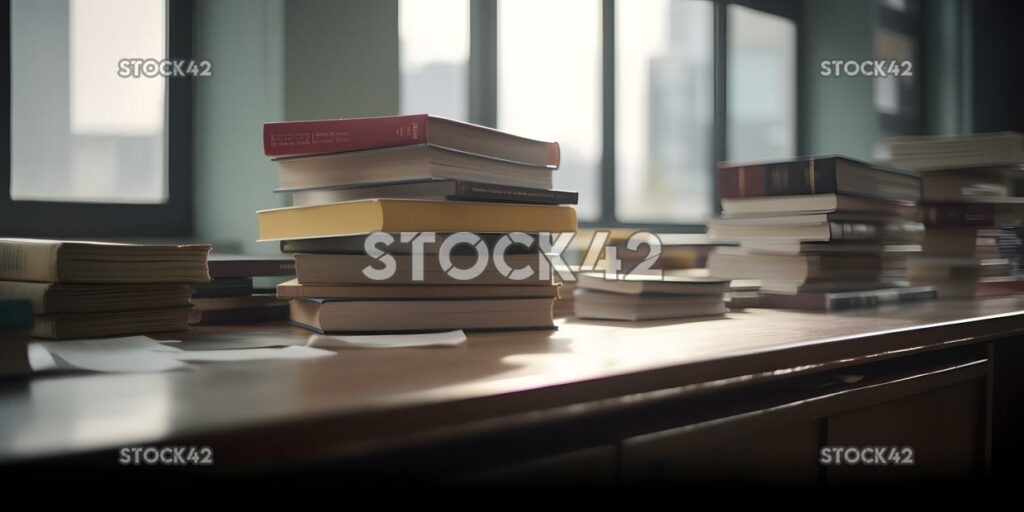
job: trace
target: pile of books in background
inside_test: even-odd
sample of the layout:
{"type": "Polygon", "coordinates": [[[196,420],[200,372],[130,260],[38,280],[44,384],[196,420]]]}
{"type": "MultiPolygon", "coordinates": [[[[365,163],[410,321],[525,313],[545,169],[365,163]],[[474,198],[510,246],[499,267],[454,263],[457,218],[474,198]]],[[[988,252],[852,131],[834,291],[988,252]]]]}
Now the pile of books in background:
{"type": "Polygon", "coordinates": [[[729,280],[706,277],[687,277],[683,276],[631,274],[622,276],[617,279],[607,279],[604,273],[580,273],[575,292],[575,313],[578,318],[635,321],[721,316],[726,313],[725,295],[729,290],[729,280]]]}
{"type": "Polygon", "coordinates": [[[708,257],[708,268],[713,276],[731,279],[755,279],[761,281],[761,305],[768,307],[831,310],[893,302],[934,298],[935,290],[929,287],[909,287],[907,272],[907,256],[919,250],[924,227],[917,219],[916,203],[921,197],[920,177],[915,173],[886,166],[872,165],[844,157],[832,156],[738,165],[721,163],[719,170],[719,189],[723,216],[709,222],[708,236],[715,241],[739,243],[738,247],[720,247],[708,257]]]}
{"type": "Polygon", "coordinates": [[[1011,197],[1024,164],[1024,135],[1017,133],[993,133],[956,136],[928,137],[899,137],[888,140],[892,164],[919,171],[923,182],[921,218],[926,227],[921,252],[909,260],[909,273],[912,284],[934,286],[941,298],[998,296],[1024,291],[1024,281],[1020,280],[1021,230],[1024,220],[1024,198],[1011,197]]]}
{"type": "MultiPolygon", "coordinates": [[[[552,302],[559,293],[534,237],[526,243],[509,245],[505,260],[510,269],[530,269],[531,277],[517,280],[488,257],[480,272],[451,274],[438,252],[453,233],[476,233],[489,254],[493,254],[503,233],[575,232],[575,209],[577,193],[553,190],[553,173],[560,161],[558,143],[531,140],[483,127],[425,115],[275,123],[264,125],[264,149],[280,166],[280,192],[291,193],[293,207],[258,212],[260,240],[279,240],[283,251],[294,255],[296,278],[277,287],[277,297],[290,300],[290,320],[318,332],[363,332],[474,329],[552,328],[552,302]],[[383,232],[392,236],[372,254],[367,254],[365,237],[383,232]],[[422,276],[416,276],[414,250],[422,246],[422,276]],[[422,233],[435,239],[403,237],[400,233],[422,233]]],[[[459,242],[449,262],[457,269],[472,269],[478,261],[477,247],[459,242]]]]}
{"type": "Polygon", "coordinates": [[[19,239],[0,239],[0,298],[28,299],[32,304],[35,320],[31,336],[52,339],[83,338],[187,330],[194,284],[209,281],[207,262],[210,245],[139,245],[19,239]]]}
{"type": "Polygon", "coordinates": [[[208,264],[211,281],[197,285],[192,299],[193,307],[190,323],[202,325],[252,323],[287,320],[288,316],[288,303],[276,297],[274,286],[266,286],[271,283],[258,283],[258,280],[282,281],[286,277],[294,277],[294,261],[291,257],[220,254],[214,253],[209,256],[208,264]]]}

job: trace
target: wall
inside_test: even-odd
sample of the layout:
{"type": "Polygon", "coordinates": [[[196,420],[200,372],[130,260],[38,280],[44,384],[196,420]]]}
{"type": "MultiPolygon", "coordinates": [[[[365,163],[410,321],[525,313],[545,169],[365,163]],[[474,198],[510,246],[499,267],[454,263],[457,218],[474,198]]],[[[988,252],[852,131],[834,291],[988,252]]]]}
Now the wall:
{"type": "Polygon", "coordinates": [[[213,76],[196,79],[194,188],[196,201],[196,238],[212,242],[220,252],[278,253],[278,243],[256,243],[257,231],[256,210],[287,206],[287,196],[271,192],[277,187],[277,167],[262,154],[261,126],[266,121],[380,115],[398,112],[398,72],[397,1],[351,0],[346,1],[304,0],[284,0],[206,0],[196,3],[196,58],[211,60],[213,76]]]}

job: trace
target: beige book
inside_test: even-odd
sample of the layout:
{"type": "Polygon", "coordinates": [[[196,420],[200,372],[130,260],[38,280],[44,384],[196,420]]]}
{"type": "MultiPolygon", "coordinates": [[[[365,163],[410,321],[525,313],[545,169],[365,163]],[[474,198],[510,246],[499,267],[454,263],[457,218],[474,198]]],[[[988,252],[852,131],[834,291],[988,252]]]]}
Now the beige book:
{"type": "Polygon", "coordinates": [[[416,299],[536,297],[558,298],[560,285],[513,286],[497,285],[430,285],[420,284],[416,285],[340,284],[332,285],[300,284],[296,278],[277,285],[277,298],[282,299],[307,298],[393,298],[416,299]]]}
{"type": "Polygon", "coordinates": [[[0,280],[41,282],[115,284],[122,283],[192,283],[210,281],[207,266],[207,257],[211,247],[207,245],[143,245],[28,239],[0,238],[0,280]]]}
{"type": "Polygon", "coordinates": [[[69,339],[180,331],[187,330],[191,307],[170,308],[116,312],[72,314],[37,315],[32,337],[51,339],[69,339]]]}
{"type": "Polygon", "coordinates": [[[9,297],[29,299],[36,314],[105,312],[165,308],[182,307],[188,306],[193,292],[192,286],[184,284],[126,284],[108,285],[23,282],[15,281],[0,281],[0,297],[9,297]]]}
{"type": "Polygon", "coordinates": [[[461,329],[504,329],[553,328],[552,309],[553,298],[521,298],[519,299],[469,300],[324,300],[299,299],[291,301],[291,321],[320,332],[385,332],[446,330],[461,329]]]}

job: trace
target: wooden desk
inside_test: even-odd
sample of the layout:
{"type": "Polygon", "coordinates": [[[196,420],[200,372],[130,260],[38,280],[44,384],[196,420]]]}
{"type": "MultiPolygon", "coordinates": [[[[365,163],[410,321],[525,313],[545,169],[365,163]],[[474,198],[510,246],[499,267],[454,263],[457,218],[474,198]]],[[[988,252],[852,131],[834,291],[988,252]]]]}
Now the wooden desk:
{"type": "MultiPolygon", "coordinates": [[[[754,309],[707,321],[626,323],[563,321],[557,331],[472,333],[466,346],[448,349],[340,350],[337,356],[319,360],[208,365],[193,371],[133,375],[57,374],[0,380],[0,462],[9,468],[28,463],[46,464],[79,459],[114,466],[118,447],[145,445],[209,445],[215,452],[215,474],[327,467],[354,471],[430,468],[431,475],[458,478],[465,473],[509,476],[508,468],[526,467],[529,474],[543,474],[546,467],[585,469],[587,477],[628,476],[638,468],[640,478],[650,477],[645,451],[666,432],[708,437],[729,428],[704,428],[718,421],[758,415],[766,420],[751,427],[756,431],[770,427],[814,436],[814,449],[821,444],[822,421],[857,432],[859,417],[843,422],[842,413],[950,386],[981,414],[976,470],[990,466],[995,425],[992,408],[1005,400],[992,396],[1001,376],[992,377],[994,340],[1013,350],[1012,339],[1024,330],[1024,298],[1005,298],[980,301],[944,301],[831,314],[754,309]],[[591,473],[604,463],[616,466],[610,472],[591,473]]],[[[310,333],[287,325],[199,328],[180,339],[197,344],[304,343],[310,333]]],[[[694,443],[685,443],[678,453],[688,453],[694,443]]]]}

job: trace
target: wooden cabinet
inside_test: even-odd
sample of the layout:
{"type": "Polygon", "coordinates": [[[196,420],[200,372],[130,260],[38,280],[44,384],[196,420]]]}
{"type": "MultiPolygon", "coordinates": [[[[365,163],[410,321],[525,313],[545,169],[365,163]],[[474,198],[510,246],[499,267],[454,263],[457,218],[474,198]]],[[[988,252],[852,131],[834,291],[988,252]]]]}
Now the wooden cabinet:
{"type": "Polygon", "coordinates": [[[623,444],[622,476],[627,481],[665,481],[710,482],[733,481],[785,483],[813,483],[817,481],[819,469],[816,461],[819,427],[816,421],[801,421],[797,423],[765,426],[757,417],[720,425],[710,425],[702,429],[684,428],[628,439],[623,444]]]}
{"type": "Polygon", "coordinates": [[[827,444],[834,447],[906,447],[913,452],[912,464],[834,464],[827,468],[827,479],[832,482],[935,478],[961,478],[981,475],[984,465],[984,380],[979,379],[836,414],[827,418],[827,444]]]}

